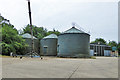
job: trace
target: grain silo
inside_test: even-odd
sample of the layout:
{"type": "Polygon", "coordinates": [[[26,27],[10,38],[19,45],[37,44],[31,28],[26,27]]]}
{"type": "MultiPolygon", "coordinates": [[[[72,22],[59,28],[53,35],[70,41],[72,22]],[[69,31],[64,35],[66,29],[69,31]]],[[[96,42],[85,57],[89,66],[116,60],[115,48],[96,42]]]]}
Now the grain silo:
{"type": "MultiPolygon", "coordinates": [[[[28,53],[32,51],[32,46],[31,35],[28,33],[26,33],[22,35],[22,38],[25,39],[26,44],[28,44],[28,46],[25,52],[26,53],[28,53]]],[[[34,46],[34,51],[38,53],[39,53],[39,42],[37,38],[33,36],[34,46]]]]}
{"type": "Polygon", "coordinates": [[[58,39],[57,35],[53,34],[50,35],[45,37],[40,41],[41,46],[40,49],[40,54],[46,56],[56,56],[57,54],[57,45],[58,39]]]}
{"type": "Polygon", "coordinates": [[[74,27],[72,27],[72,28],[64,32],[58,36],[58,55],[56,56],[63,57],[90,57],[90,45],[89,41],[90,39],[90,35],[86,33],[81,30],[78,29],[74,27]]]}

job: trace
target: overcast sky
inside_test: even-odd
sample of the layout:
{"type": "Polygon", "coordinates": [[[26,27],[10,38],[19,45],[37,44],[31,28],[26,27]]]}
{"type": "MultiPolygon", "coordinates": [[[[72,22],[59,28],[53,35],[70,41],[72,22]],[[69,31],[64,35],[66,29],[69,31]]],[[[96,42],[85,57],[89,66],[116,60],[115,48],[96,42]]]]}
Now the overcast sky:
{"type": "MultiPolygon", "coordinates": [[[[84,30],[84,31],[88,32],[90,31],[91,38],[90,42],[91,41],[95,40],[95,38],[103,38],[108,41],[109,40],[113,40],[118,41],[118,0],[31,0],[32,19],[33,25],[35,25],[39,27],[43,26],[49,30],[53,30],[53,28],[60,31],[61,32],[65,31],[70,28],[72,27],[72,22],[74,22],[77,24],[76,26],[79,30],[81,26],[84,30]],[[97,2],[100,1],[102,2],[97,2]]],[[[14,25],[18,30],[23,28],[25,25],[29,24],[28,8],[27,1],[25,0],[0,0],[0,11],[1,15],[10,20],[10,23],[14,25]]]]}

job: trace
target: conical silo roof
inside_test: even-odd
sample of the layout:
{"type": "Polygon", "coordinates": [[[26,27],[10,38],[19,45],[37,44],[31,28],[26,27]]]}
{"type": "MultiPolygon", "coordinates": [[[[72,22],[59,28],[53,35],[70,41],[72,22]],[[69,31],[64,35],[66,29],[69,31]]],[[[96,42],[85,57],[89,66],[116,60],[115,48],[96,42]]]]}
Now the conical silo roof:
{"type": "Polygon", "coordinates": [[[65,33],[85,33],[85,32],[74,27],[73,27],[68,30],[64,32],[63,31],[63,35],[65,33]]]}
{"type": "Polygon", "coordinates": [[[47,36],[42,39],[52,38],[56,38],[57,39],[58,38],[56,34],[51,34],[47,36]]]}
{"type": "MultiPolygon", "coordinates": [[[[21,36],[24,38],[31,38],[31,35],[28,33],[26,33],[21,36]]],[[[37,39],[37,38],[33,36],[33,39],[37,39]]]]}

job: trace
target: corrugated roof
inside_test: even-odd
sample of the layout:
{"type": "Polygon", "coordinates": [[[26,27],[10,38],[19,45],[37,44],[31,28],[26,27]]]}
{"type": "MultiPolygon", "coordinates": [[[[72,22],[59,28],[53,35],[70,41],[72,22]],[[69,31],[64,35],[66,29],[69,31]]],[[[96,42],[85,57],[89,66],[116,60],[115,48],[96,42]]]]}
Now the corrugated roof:
{"type": "Polygon", "coordinates": [[[78,29],[74,27],[73,27],[68,30],[62,33],[86,33],[84,32],[83,31],[78,29]]]}
{"type": "Polygon", "coordinates": [[[95,43],[90,43],[90,45],[98,45],[103,46],[112,47],[105,44],[106,43],[97,42],[93,42],[95,43]]]}
{"type": "MultiPolygon", "coordinates": [[[[26,33],[21,36],[24,38],[31,38],[31,35],[28,33],[26,33]]],[[[37,38],[33,36],[33,39],[37,39],[37,38]]]]}
{"type": "Polygon", "coordinates": [[[42,39],[51,38],[58,38],[56,34],[51,34],[47,36],[42,39]]]}

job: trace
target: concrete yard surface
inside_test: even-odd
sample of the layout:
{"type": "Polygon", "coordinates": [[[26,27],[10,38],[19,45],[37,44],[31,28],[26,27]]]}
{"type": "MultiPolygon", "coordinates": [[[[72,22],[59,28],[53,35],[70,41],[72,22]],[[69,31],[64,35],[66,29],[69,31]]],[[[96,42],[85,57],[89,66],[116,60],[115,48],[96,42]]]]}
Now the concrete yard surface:
{"type": "Polygon", "coordinates": [[[43,57],[45,58],[41,60],[40,58],[21,58],[23,59],[15,58],[2,58],[2,77],[5,78],[118,78],[118,58],[116,57],[98,57],[95,59],[71,58],[61,58],[47,57],[43,57]]]}

